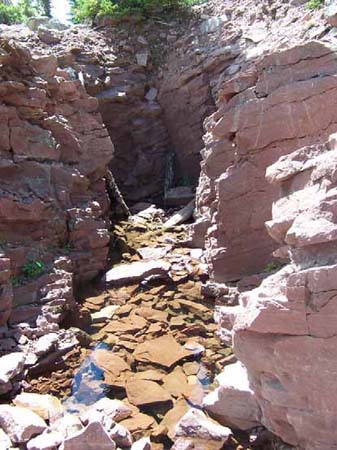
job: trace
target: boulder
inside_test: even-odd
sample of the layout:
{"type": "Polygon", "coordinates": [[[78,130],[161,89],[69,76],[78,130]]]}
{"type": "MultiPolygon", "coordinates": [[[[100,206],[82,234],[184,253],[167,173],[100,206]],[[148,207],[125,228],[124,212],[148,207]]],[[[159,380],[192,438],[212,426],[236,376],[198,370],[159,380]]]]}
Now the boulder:
{"type": "Polygon", "coordinates": [[[25,354],[21,352],[15,352],[2,356],[0,359],[0,386],[8,384],[12,378],[16,376],[22,372],[24,368],[25,358],[26,360],[25,354]]]}
{"type": "Polygon", "coordinates": [[[13,443],[24,443],[29,441],[33,437],[43,432],[47,427],[47,426],[44,420],[30,409],[6,405],[0,405],[0,425],[2,428],[8,435],[13,443]]]}
{"type": "Polygon", "coordinates": [[[65,439],[60,448],[60,450],[97,450],[98,448],[101,450],[116,450],[116,443],[112,440],[100,422],[90,422],[85,428],[76,434],[69,437],[65,439]]]}
{"type": "Polygon", "coordinates": [[[201,441],[208,445],[208,448],[216,449],[220,450],[228,440],[232,434],[232,431],[228,428],[220,425],[210,419],[200,410],[194,409],[190,409],[180,420],[176,426],[174,436],[174,440],[181,438],[186,438],[192,441],[201,441]]]}
{"type": "Polygon", "coordinates": [[[43,419],[52,422],[59,418],[63,415],[63,408],[59,399],[51,395],[47,394],[43,395],[32,393],[22,393],[15,397],[13,403],[17,406],[30,409],[32,411],[37,414],[43,419]]]}
{"type": "Polygon", "coordinates": [[[203,400],[203,407],[213,418],[223,425],[244,430],[247,430],[259,425],[261,418],[261,413],[260,408],[255,398],[254,393],[250,387],[246,369],[239,361],[237,363],[227,366],[221,374],[216,377],[219,387],[214,391],[207,395],[203,400]]]}

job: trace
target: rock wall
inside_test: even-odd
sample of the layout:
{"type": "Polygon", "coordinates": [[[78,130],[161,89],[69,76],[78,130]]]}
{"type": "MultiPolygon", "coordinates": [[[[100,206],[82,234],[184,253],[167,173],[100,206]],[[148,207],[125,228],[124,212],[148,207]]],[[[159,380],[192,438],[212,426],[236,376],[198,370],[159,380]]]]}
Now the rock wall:
{"type": "MultiPolygon", "coordinates": [[[[267,179],[280,190],[280,198],[274,202],[272,220],[267,222],[268,233],[289,253],[291,263],[265,280],[260,287],[241,296],[240,305],[234,308],[222,307],[219,314],[221,324],[227,328],[233,325],[234,349],[237,356],[247,368],[252,396],[257,400],[261,413],[261,422],[287,442],[309,450],[321,450],[337,448],[337,431],[334,425],[336,414],[336,390],[334,381],[336,376],[336,248],[337,226],[336,202],[337,184],[336,175],[337,153],[337,135],[331,135],[327,143],[303,147],[288,156],[284,156],[267,169],[267,179]]],[[[233,404],[241,397],[243,393],[231,387],[233,404]]],[[[229,389],[225,382],[221,389],[225,392],[229,389]]],[[[226,412],[226,401],[221,408],[226,412]]]]}
{"type": "Polygon", "coordinates": [[[305,145],[324,142],[329,134],[336,129],[337,116],[336,107],[336,86],[337,60],[334,48],[315,40],[286,50],[273,52],[250,62],[246,61],[247,68],[223,83],[219,90],[217,111],[205,121],[206,133],[204,137],[205,145],[203,152],[202,171],[198,188],[197,205],[198,220],[194,228],[194,238],[200,245],[206,230],[206,250],[212,279],[221,282],[235,280],[262,270],[270,263],[275,244],[267,233],[264,224],[271,216],[271,205],[277,194],[277,189],[267,183],[264,176],[266,168],[283,155],[305,145]]]}
{"type": "MultiPolygon", "coordinates": [[[[153,47],[149,41],[154,38],[150,32],[135,24],[122,23],[117,27],[101,27],[100,32],[86,26],[75,26],[61,32],[54,29],[35,32],[16,27],[6,30],[6,34],[10,34],[19,42],[27,43],[36,55],[56,55],[58,66],[68,72],[69,77],[76,79],[80,78],[87,92],[98,100],[98,107],[115,149],[113,163],[110,164],[110,168],[123,195],[128,202],[134,202],[151,197],[155,198],[162,196],[164,189],[165,170],[167,155],[172,149],[167,131],[162,119],[162,110],[157,100],[153,61],[155,56],[151,54],[153,47]]],[[[156,46],[164,39],[158,37],[160,24],[156,28],[156,46]]]]}
{"type": "Polygon", "coordinates": [[[5,324],[9,317],[12,323],[25,322],[41,328],[45,309],[54,309],[55,317],[49,321],[56,322],[61,321],[65,310],[72,302],[72,273],[77,284],[90,280],[106,267],[109,240],[107,213],[109,206],[109,200],[106,192],[104,176],[113,155],[113,147],[98,110],[97,100],[89,96],[79,80],[68,71],[58,68],[57,58],[53,55],[32,55],[26,46],[17,44],[14,40],[3,39],[1,43],[0,90],[1,126],[0,155],[0,234],[1,256],[0,325],[5,324]]]}

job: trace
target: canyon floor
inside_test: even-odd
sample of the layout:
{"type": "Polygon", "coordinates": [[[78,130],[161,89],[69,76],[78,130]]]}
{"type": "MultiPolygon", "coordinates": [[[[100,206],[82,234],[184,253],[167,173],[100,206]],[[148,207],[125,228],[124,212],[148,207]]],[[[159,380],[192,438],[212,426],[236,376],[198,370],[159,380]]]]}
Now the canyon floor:
{"type": "MultiPolygon", "coordinates": [[[[52,367],[39,376],[30,379],[30,388],[26,391],[41,394],[52,394],[62,399],[65,410],[75,414],[81,413],[97,401],[105,397],[121,400],[131,407],[133,415],[119,422],[130,431],[135,439],[151,436],[153,450],[171,449],[175,426],[190,408],[202,409],[202,400],[216,385],[215,376],[226,365],[236,361],[231,348],[224,345],[216,334],[217,327],[213,318],[215,299],[204,293],[202,286],[208,279],[206,266],[202,259],[202,249],[191,249],[186,246],[186,225],[164,228],[165,211],[152,207],[126,221],[121,221],[114,226],[115,241],[110,257],[115,262],[113,270],[123,269],[112,282],[101,281],[86,287],[80,295],[80,321],[75,321],[80,328],[74,329],[82,345],[68,353],[61,367],[52,367]],[[135,264],[141,262],[143,266],[139,275],[135,275],[135,264]],[[153,273],[148,275],[150,266],[153,273]]],[[[232,437],[226,444],[225,449],[248,449],[249,437],[243,435],[232,437]]]]}

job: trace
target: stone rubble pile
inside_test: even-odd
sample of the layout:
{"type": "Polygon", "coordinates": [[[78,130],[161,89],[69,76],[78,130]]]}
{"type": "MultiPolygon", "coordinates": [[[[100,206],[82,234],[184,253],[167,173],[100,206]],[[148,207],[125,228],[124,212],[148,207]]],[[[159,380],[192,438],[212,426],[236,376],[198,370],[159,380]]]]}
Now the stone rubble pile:
{"type": "MultiPolygon", "coordinates": [[[[126,416],[120,417],[118,433],[122,433],[125,444],[118,442],[112,434],[113,429],[106,428],[106,420],[102,418],[103,428],[95,422],[96,432],[103,433],[105,441],[114,440],[119,448],[129,447],[131,436],[134,441],[150,436],[152,450],[163,450],[171,447],[174,441],[176,449],[187,445],[205,449],[220,449],[227,440],[236,448],[238,444],[231,430],[216,423],[200,410],[204,396],[210,391],[214,373],[234,361],[231,349],[224,346],[214,334],[216,327],[213,320],[213,299],[201,295],[202,281],[208,279],[204,264],[200,260],[201,251],[182,247],[179,241],[186,238],[186,227],[182,226],[166,230],[162,227],[165,220],[157,210],[151,207],[136,215],[128,222],[121,222],[115,226],[114,234],[119,237],[119,246],[124,249],[122,264],[116,265],[104,276],[97,291],[85,296],[80,313],[90,315],[92,325],[88,329],[92,345],[88,350],[82,348],[86,361],[81,368],[70,375],[65,372],[44,374],[31,381],[28,391],[42,394],[51,392],[60,397],[67,395],[63,403],[65,410],[80,417],[93,417],[92,410],[97,409],[102,415],[107,414],[115,403],[128,411],[126,416]],[[142,268],[136,273],[133,269],[136,265],[142,268]],[[160,267],[160,273],[153,270],[153,266],[160,267]]],[[[76,439],[71,438],[65,449],[78,445],[91,434],[82,427],[76,439]]],[[[143,444],[135,443],[135,448],[143,444]]]]}

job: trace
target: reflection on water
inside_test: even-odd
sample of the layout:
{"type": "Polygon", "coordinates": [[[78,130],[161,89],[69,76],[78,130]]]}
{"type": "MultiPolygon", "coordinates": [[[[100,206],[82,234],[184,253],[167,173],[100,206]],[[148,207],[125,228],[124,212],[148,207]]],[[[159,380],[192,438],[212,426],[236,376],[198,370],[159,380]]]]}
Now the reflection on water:
{"type": "Polygon", "coordinates": [[[73,379],[71,396],[67,399],[63,403],[67,411],[73,413],[78,412],[85,406],[92,405],[100,399],[106,396],[106,385],[103,381],[104,378],[103,371],[94,364],[95,353],[97,350],[108,349],[108,345],[100,342],[84,361],[73,379]]]}

